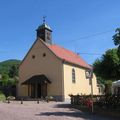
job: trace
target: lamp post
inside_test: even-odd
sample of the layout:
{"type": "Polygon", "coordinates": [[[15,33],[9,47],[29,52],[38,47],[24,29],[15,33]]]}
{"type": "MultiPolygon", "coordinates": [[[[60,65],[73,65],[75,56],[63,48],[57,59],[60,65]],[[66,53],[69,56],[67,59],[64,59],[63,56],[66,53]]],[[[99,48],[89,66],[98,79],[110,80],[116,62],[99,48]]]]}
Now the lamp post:
{"type": "Polygon", "coordinates": [[[92,104],[91,108],[92,114],[94,112],[93,99],[93,84],[92,80],[93,76],[93,70],[92,69],[90,70],[86,70],[86,78],[90,80],[89,81],[91,86],[91,96],[92,104]]]}

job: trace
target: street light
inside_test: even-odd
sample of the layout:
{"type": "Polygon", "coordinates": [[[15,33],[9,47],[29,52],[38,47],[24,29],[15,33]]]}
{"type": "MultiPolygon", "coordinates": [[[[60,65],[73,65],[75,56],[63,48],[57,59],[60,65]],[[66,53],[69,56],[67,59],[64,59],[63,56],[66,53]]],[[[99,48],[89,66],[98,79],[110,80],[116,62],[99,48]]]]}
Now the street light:
{"type": "Polygon", "coordinates": [[[90,70],[86,70],[85,75],[86,73],[86,78],[89,79],[91,87],[91,94],[92,104],[91,108],[92,106],[92,114],[94,112],[93,99],[93,84],[92,80],[93,76],[93,70],[91,68],[90,70]]]}

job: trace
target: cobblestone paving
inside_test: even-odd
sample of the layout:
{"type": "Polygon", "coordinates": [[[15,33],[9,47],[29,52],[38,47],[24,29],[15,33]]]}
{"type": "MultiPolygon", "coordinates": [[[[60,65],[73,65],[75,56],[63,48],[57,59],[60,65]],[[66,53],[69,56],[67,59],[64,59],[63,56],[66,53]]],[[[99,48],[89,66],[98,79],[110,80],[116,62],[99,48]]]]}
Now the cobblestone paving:
{"type": "Polygon", "coordinates": [[[20,101],[12,101],[10,104],[6,103],[0,103],[0,120],[113,120],[111,119],[106,117],[102,117],[97,115],[92,114],[84,113],[78,110],[72,108],[71,109],[69,104],[67,104],[60,102],[50,102],[48,103],[44,102],[40,102],[38,105],[36,101],[24,101],[24,103],[22,104],[20,104],[20,101]]]}

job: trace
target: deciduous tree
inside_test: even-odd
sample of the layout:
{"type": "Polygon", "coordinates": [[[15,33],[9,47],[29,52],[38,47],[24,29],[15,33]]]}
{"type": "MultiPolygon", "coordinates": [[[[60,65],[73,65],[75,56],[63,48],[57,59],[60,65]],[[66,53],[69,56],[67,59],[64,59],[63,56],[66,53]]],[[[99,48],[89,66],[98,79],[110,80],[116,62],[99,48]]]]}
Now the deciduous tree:
{"type": "Polygon", "coordinates": [[[120,58],[120,28],[117,28],[115,32],[117,33],[113,36],[114,43],[117,47],[118,45],[118,54],[120,58]]]}
{"type": "Polygon", "coordinates": [[[117,49],[110,49],[108,50],[107,50],[105,54],[103,54],[101,58],[96,60],[93,65],[93,68],[96,75],[97,76],[105,80],[114,80],[112,81],[120,79],[120,58],[119,58],[117,53],[117,49]]]}

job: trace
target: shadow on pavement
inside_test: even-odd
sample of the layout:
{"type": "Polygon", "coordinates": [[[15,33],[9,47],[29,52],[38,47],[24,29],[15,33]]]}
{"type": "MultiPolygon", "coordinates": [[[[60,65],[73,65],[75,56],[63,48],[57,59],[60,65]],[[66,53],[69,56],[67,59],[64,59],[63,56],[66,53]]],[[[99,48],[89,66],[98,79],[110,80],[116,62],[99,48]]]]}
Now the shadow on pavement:
{"type": "Polygon", "coordinates": [[[87,120],[114,120],[116,119],[112,119],[108,118],[95,115],[91,114],[92,115],[80,112],[42,112],[44,113],[36,114],[36,116],[48,116],[46,117],[51,116],[58,116],[63,117],[64,116],[76,118],[80,118],[81,120],[81,118],[87,120]]]}
{"type": "Polygon", "coordinates": [[[57,104],[53,107],[56,108],[72,108],[71,104],[67,104],[63,103],[64,104],[57,104]]]}
{"type": "Polygon", "coordinates": [[[67,117],[73,117],[73,119],[78,118],[82,119],[80,118],[87,120],[115,120],[113,118],[109,118],[105,116],[100,116],[96,114],[89,113],[83,112],[79,110],[72,108],[70,104],[58,104],[54,106],[53,109],[55,108],[61,108],[65,109],[63,108],[68,108],[69,110],[70,111],[60,112],[62,111],[59,112],[59,109],[58,110],[58,111],[52,112],[43,112],[39,114],[35,114],[35,116],[48,116],[46,117],[53,116],[57,116],[64,117],[62,116],[67,117]]]}

